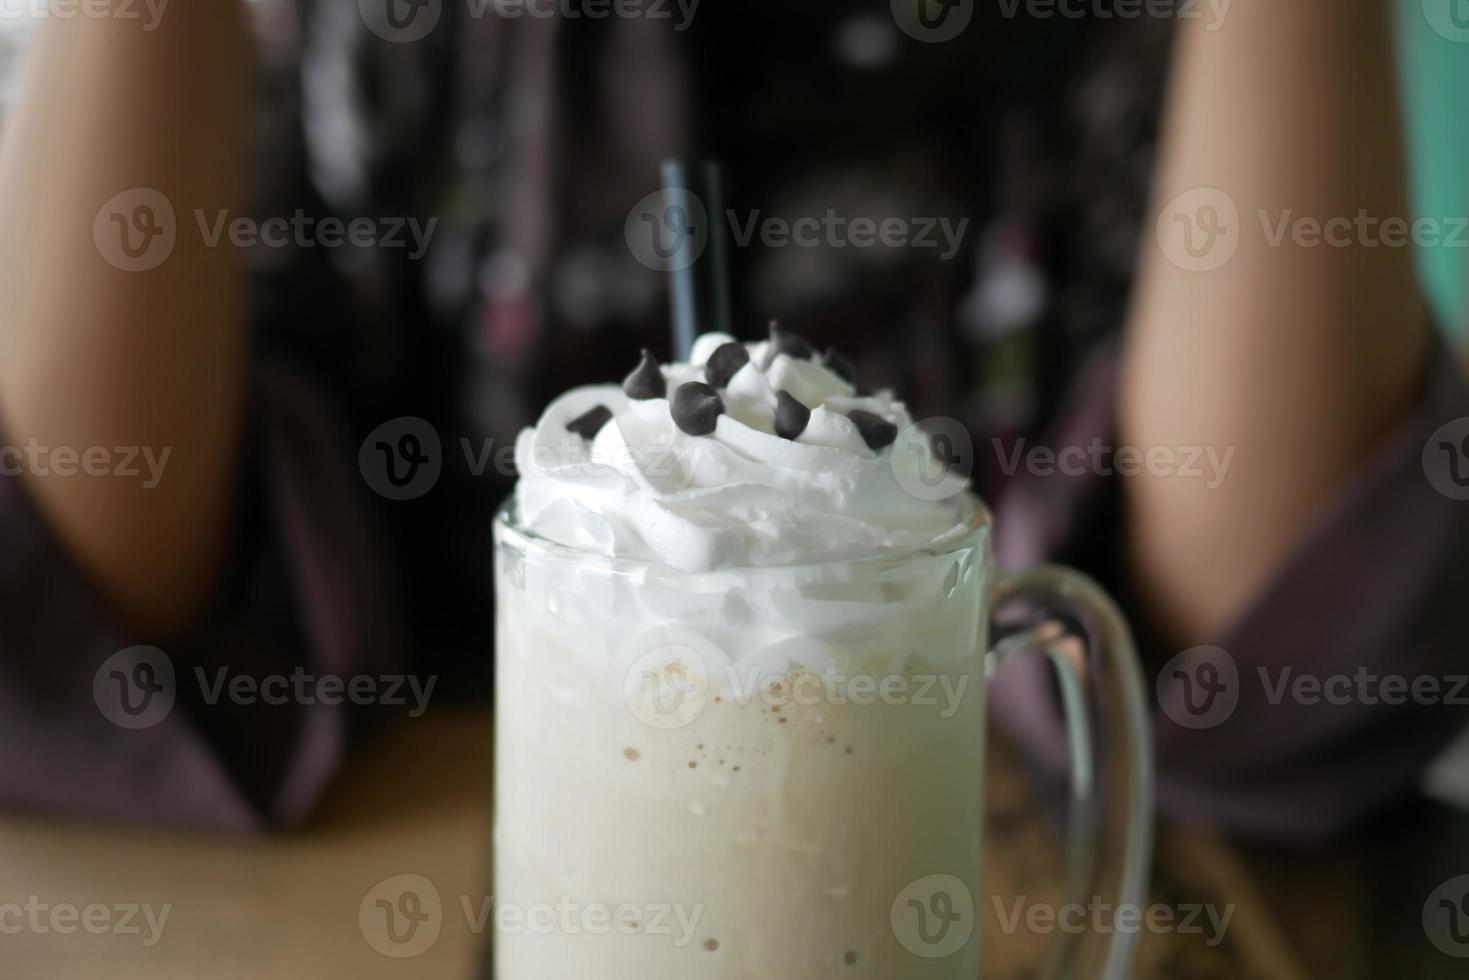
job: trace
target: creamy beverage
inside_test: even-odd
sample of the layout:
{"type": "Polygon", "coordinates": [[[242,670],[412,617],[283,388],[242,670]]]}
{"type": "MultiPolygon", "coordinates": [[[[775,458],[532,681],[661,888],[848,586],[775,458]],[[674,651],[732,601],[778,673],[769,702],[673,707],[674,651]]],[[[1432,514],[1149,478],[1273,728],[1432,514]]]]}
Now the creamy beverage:
{"type": "Polygon", "coordinates": [[[647,355],[623,384],[580,388],[557,399],[516,445],[521,482],[497,529],[498,624],[495,977],[499,980],[803,980],[829,977],[974,980],[979,970],[980,868],[987,526],[973,497],[957,485],[929,493],[938,466],[925,439],[911,437],[907,409],[887,393],[861,394],[845,361],[815,353],[797,336],[775,332],[770,341],[745,345],[719,334],[700,337],[689,363],[659,366],[647,355]]]}

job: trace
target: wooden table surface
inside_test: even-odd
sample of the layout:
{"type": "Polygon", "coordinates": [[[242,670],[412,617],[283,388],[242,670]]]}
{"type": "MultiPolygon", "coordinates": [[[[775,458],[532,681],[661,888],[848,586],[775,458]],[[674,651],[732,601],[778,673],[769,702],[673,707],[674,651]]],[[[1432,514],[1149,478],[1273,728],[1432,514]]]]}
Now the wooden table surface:
{"type": "MultiPolygon", "coordinates": [[[[9,980],[101,977],[148,980],[266,977],[286,979],[481,978],[485,935],[471,923],[490,893],[491,721],[486,711],[449,711],[405,723],[355,756],[305,831],[269,839],[244,839],[109,827],[20,814],[0,814],[0,975],[9,980]],[[437,938],[418,956],[399,959],[378,950],[401,951],[359,920],[359,909],[375,905],[378,884],[401,874],[427,879],[441,904],[437,938]],[[21,928],[5,903],[38,905],[54,906],[106,906],[109,921],[121,925],[130,905],[170,910],[161,930],[151,929],[141,912],[133,917],[137,932],[21,928]]],[[[1233,911],[1221,942],[1205,934],[1144,933],[1137,978],[1220,980],[1469,976],[1469,959],[1454,959],[1432,946],[1422,921],[1423,905],[1438,884],[1469,871],[1469,818],[1426,804],[1414,804],[1348,844],[1312,854],[1232,845],[1207,829],[1166,824],[1159,828],[1152,901],[1180,910],[1209,904],[1233,911]]],[[[986,887],[1006,905],[1022,894],[1038,900],[1056,874],[1054,833],[1015,764],[1000,749],[991,767],[986,887]]],[[[1033,978],[1040,938],[1002,929],[998,912],[981,908],[986,978],[1033,978]]]]}

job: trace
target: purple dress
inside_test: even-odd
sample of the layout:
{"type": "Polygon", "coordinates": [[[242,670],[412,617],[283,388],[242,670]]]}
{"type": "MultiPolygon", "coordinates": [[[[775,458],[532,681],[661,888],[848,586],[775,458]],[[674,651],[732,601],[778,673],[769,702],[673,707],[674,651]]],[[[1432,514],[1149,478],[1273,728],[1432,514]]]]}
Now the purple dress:
{"type": "Polygon", "coordinates": [[[379,534],[366,511],[362,480],[351,466],[338,413],[299,372],[271,364],[260,369],[253,394],[252,429],[243,454],[239,526],[216,604],[188,635],[163,641],[122,626],[78,571],[15,477],[0,477],[0,728],[11,747],[0,767],[0,803],[110,819],[248,831],[298,822],[318,797],[348,749],[351,715],[346,705],[241,702],[218,692],[218,678],[289,676],[299,668],[313,676],[379,674],[402,668],[398,612],[379,534]],[[134,720],[127,717],[123,704],[141,705],[141,691],[113,683],[111,657],[143,643],[161,648],[173,678],[152,680],[174,698],[134,720]]]}

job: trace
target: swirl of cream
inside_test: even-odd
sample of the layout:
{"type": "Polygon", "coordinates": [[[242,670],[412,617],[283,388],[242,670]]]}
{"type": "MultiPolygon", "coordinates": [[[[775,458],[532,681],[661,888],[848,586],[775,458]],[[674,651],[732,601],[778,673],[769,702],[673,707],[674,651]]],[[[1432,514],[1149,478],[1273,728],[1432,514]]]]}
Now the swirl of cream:
{"type": "MultiPolygon", "coordinates": [[[[720,392],[726,408],[710,436],[690,436],[673,423],[668,398],[630,399],[614,384],[574,389],[551,402],[535,427],[523,430],[516,443],[518,513],[521,524],[540,537],[599,555],[661,563],[685,571],[801,565],[852,559],[923,547],[963,534],[974,511],[974,499],[958,487],[942,500],[922,499],[904,489],[903,473],[932,473],[939,468],[926,439],[903,439],[876,452],[869,448],[847,413],[858,408],[906,429],[912,421],[904,405],[887,391],[860,397],[853,386],[818,360],[770,354],[769,343],[747,344],[750,359],[720,392]],[[806,429],[793,441],[774,434],[777,396],[783,390],[812,410],[806,429]],[[567,424],[600,404],[613,415],[590,441],[567,430],[567,424]]],[[[710,333],[696,341],[690,361],[662,367],[670,395],[683,383],[704,380],[704,367],[712,351],[734,338],[710,333]]]]}

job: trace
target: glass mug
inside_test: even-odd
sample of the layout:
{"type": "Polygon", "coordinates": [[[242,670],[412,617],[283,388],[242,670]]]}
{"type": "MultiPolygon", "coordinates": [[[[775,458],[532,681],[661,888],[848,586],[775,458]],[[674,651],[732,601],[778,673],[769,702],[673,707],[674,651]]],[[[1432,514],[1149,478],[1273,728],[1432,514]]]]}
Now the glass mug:
{"type": "MultiPolygon", "coordinates": [[[[1065,842],[1067,900],[1111,897],[1115,904],[1142,904],[1151,857],[1152,759],[1142,680],[1126,624],[1107,596],[1078,572],[1052,567],[997,573],[991,557],[989,516],[980,505],[963,535],[924,550],[803,566],[685,573],[647,563],[595,556],[538,537],[518,524],[513,497],[495,521],[497,610],[495,895],[502,913],[493,951],[496,980],[723,980],[870,977],[885,980],[973,980],[980,975],[980,913],[990,905],[981,888],[986,678],[1001,661],[1043,655],[1054,665],[1070,734],[1072,804],[1065,842]]],[[[1136,935],[1119,931],[1110,936],[1062,934],[1047,952],[1049,976],[1121,979],[1128,976],[1136,935]]]]}

